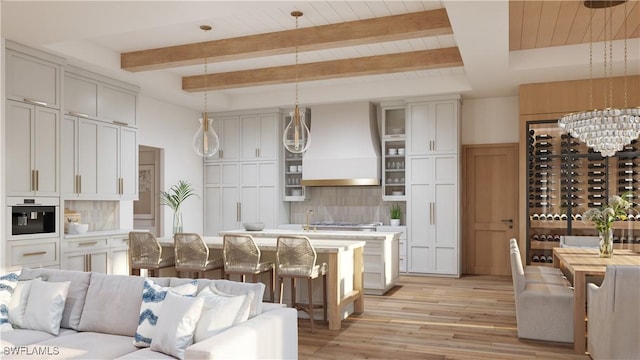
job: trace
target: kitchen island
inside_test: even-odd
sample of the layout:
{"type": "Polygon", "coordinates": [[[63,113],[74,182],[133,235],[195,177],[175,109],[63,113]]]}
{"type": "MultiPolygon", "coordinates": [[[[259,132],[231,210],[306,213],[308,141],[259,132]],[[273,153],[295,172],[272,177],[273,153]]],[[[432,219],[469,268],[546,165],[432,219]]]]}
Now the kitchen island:
{"type": "Polygon", "coordinates": [[[399,276],[399,238],[401,233],[395,232],[339,231],[313,230],[313,225],[311,230],[307,231],[303,230],[265,229],[261,231],[249,231],[243,230],[221,231],[218,235],[233,234],[248,234],[256,238],[276,238],[281,235],[290,235],[307,236],[310,240],[319,239],[331,241],[357,240],[366,242],[364,250],[364,293],[371,295],[382,295],[395,285],[399,276]]]}
{"type": "MultiPolygon", "coordinates": [[[[354,240],[314,239],[311,241],[318,255],[318,262],[326,262],[328,266],[327,277],[327,313],[329,330],[340,330],[342,320],[352,313],[361,314],[364,310],[363,283],[363,249],[366,242],[354,240]]],[[[255,241],[262,254],[263,261],[275,261],[275,255],[277,240],[273,237],[256,237],[255,241]]],[[[214,236],[204,236],[204,240],[210,249],[222,252],[223,238],[214,236]]],[[[306,284],[300,283],[296,297],[299,301],[303,302],[307,300],[306,293],[306,284]]],[[[314,285],[314,303],[322,303],[321,280],[317,291],[314,285]],[[315,295],[320,296],[317,300],[315,295]]],[[[158,238],[162,247],[173,247],[174,243],[173,238],[158,238]]],[[[284,294],[290,294],[286,290],[284,294]]]]}

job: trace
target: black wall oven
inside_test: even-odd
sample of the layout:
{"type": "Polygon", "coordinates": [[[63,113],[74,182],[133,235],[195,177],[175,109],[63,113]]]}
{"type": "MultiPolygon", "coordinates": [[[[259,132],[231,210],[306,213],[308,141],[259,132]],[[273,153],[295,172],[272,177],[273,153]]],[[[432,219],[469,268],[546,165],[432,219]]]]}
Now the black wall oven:
{"type": "Polygon", "coordinates": [[[9,198],[8,202],[11,227],[11,231],[9,235],[9,240],[14,240],[36,238],[59,237],[59,199],[55,198],[9,198]]]}

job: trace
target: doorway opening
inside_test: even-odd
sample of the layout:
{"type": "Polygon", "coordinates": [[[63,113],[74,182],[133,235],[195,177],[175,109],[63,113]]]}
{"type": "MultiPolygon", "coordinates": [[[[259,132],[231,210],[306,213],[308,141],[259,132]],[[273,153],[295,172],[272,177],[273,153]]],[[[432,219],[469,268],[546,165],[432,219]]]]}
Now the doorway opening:
{"type": "Polygon", "coordinates": [[[163,187],[162,180],[164,153],[164,149],[141,145],[138,150],[139,154],[139,165],[138,169],[139,177],[139,200],[135,201],[133,205],[134,215],[134,228],[137,230],[148,230],[157,237],[162,236],[162,217],[160,199],[160,192],[163,187]]]}

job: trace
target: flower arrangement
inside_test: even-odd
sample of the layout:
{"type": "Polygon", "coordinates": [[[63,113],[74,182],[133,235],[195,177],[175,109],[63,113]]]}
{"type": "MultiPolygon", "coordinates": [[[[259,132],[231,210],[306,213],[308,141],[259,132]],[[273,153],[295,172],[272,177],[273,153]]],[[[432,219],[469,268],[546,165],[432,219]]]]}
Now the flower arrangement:
{"type": "Polygon", "coordinates": [[[626,193],[621,196],[615,195],[609,198],[608,204],[603,206],[600,208],[590,208],[582,215],[583,221],[593,221],[595,224],[595,228],[600,232],[608,231],[611,227],[614,221],[619,220],[623,221],[627,219],[627,213],[631,207],[631,203],[625,199],[628,193],[626,193]]]}
{"type": "Polygon", "coordinates": [[[182,215],[180,209],[182,203],[191,196],[198,196],[190,183],[183,180],[179,180],[178,183],[171,186],[168,191],[162,191],[160,196],[161,204],[169,206],[174,211],[173,228],[174,234],[183,231],[182,215]]]}
{"type": "Polygon", "coordinates": [[[627,219],[627,213],[631,208],[631,203],[625,199],[630,195],[630,193],[626,193],[621,196],[615,195],[609,198],[608,204],[603,206],[600,208],[590,208],[582,215],[583,221],[590,221],[594,222],[596,230],[598,230],[600,239],[599,250],[600,257],[611,257],[613,253],[613,236],[611,227],[614,221],[619,220],[623,221],[627,219]]]}

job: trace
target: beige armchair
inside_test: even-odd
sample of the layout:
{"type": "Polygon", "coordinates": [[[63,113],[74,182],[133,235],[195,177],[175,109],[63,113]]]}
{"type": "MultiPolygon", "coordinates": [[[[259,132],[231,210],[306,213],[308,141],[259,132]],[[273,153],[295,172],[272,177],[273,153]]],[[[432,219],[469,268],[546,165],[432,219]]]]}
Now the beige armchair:
{"type": "Polygon", "coordinates": [[[518,337],[522,338],[558,342],[573,343],[573,304],[574,298],[572,289],[566,286],[526,281],[519,250],[511,248],[510,253],[516,310],[517,328],[518,337]]]}
{"type": "Polygon", "coordinates": [[[253,282],[257,282],[259,274],[269,273],[269,284],[271,301],[276,302],[274,297],[275,289],[274,263],[271,261],[261,262],[261,252],[251,235],[238,235],[228,234],[223,236],[223,248],[224,270],[227,280],[233,274],[241,276],[242,283],[246,281],[246,275],[252,275],[253,282]]]}
{"type": "MultiPolygon", "coordinates": [[[[534,265],[530,266],[524,266],[524,272],[526,276],[531,277],[530,281],[531,280],[538,279],[540,280],[549,279],[548,275],[558,276],[562,278],[564,275],[560,269],[553,267],[534,265]]],[[[510,241],[510,249],[514,249],[520,252],[518,247],[517,239],[513,238],[510,241]]],[[[558,280],[552,280],[551,282],[560,281],[558,280]]],[[[567,283],[561,282],[562,285],[567,283]]]]}
{"type": "Polygon", "coordinates": [[[608,265],[601,287],[591,283],[587,286],[588,321],[588,350],[593,359],[640,359],[640,267],[629,265],[608,265]]]}

